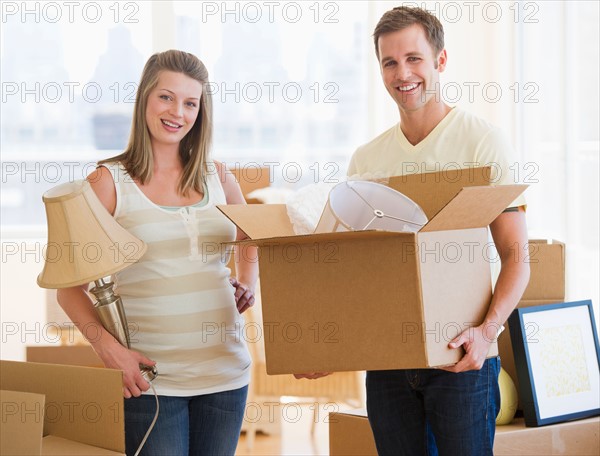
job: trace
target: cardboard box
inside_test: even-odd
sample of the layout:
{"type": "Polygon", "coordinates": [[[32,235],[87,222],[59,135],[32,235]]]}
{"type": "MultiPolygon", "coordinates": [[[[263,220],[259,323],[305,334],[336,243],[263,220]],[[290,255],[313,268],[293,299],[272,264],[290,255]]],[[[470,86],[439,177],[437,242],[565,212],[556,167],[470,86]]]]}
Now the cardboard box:
{"type": "MultiPolygon", "coordinates": [[[[247,204],[259,204],[262,202],[257,199],[248,197],[248,194],[255,190],[271,186],[270,185],[270,169],[267,167],[256,167],[247,165],[245,166],[236,166],[229,169],[235,177],[239,185],[247,204]]],[[[237,275],[235,256],[233,254],[229,260],[228,267],[231,271],[232,277],[237,275]]]]}
{"type": "Polygon", "coordinates": [[[2,391],[2,455],[16,454],[39,455],[59,454],[88,455],[125,455],[122,385],[122,373],[118,370],[8,361],[0,361],[0,387],[2,391]]]}
{"type": "Polygon", "coordinates": [[[572,456],[588,455],[588,456],[600,454],[600,416],[588,419],[573,421],[540,427],[532,428],[526,428],[523,418],[516,419],[511,425],[497,426],[494,448],[494,455],[501,456],[565,455],[572,456]]]}
{"type": "Polygon", "coordinates": [[[103,363],[90,345],[73,345],[69,346],[26,346],[26,360],[29,362],[59,364],[93,367],[104,367],[103,363]]]}
{"type": "MultiPolygon", "coordinates": [[[[497,427],[494,444],[494,454],[498,456],[509,455],[530,456],[537,455],[541,456],[556,455],[592,455],[597,456],[600,452],[600,416],[587,419],[534,428],[526,428],[523,419],[518,419],[510,425],[497,427]]],[[[372,432],[367,417],[366,411],[363,409],[329,414],[329,430],[330,456],[353,455],[376,456],[377,453],[372,432]]]]}
{"type": "MultiPolygon", "coordinates": [[[[325,371],[377,370],[405,368],[423,368],[457,363],[463,355],[462,349],[448,349],[448,342],[463,330],[482,321],[491,300],[491,281],[488,226],[526,187],[522,185],[498,186],[468,186],[478,182],[470,172],[463,172],[448,184],[447,173],[430,173],[391,179],[389,185],[414,199],[427,213],[429,221],[418,233],[397,233],[377,231],[343,232],[295,236],[284,205],[232,205],[219,207],[259,248],[259,263],[263,309],[264,339],[268,374],[325,371]]],[[[496,356],[497,348],[494,343],[489,355],[496,356]]]]}
{"type": "Polygon", "coordinates": [[[236,166],[230,169],[240,186],[242,193],[248,204],[258,204],[261,202],[256,199],[248,198],[247,195],[252,192],[252,191],[270,186],[270,169],[267,167],[259,167],[251,166],[251,163],[244,166],[236,166]]]}
{"type": "MultiPolygon", "coordinates": [[[[530,281],[517,308],[528,307],[565,301],[565,244],[555,240],[533,240],[529,240],[529,251],[530,281]]],[[[506,329],[498,339],[498,349],[501,359],[502,368],[507,372],[515,384],[518,392],[519,386],[508,322],[505,325],[506,329]]]]}
{"type": "Polygon", "coordinates": [[[120,453],[100,448],[96,446],[92,446],[66,439],[51,435],[48,435],[42,439],[42,456],[110,456],[123,455],[126,453],[120,453]]]}
{"type": "Polygon", "coordinates": [[[347,411],[329,414],[329,454],[332,456],[338,455],[357,456],[377,456],[377,452],[373,434],[367,416],[366,410],[362,409],[347,411]]]}
{"type": "Polygon", "coordinates": [[[2,414],[0,449],[0,455],[27,456],[41,454],[43,426],[43,415],[45,400],[45,395],[16,391],[0,390],[0,399],[2,414]]]}

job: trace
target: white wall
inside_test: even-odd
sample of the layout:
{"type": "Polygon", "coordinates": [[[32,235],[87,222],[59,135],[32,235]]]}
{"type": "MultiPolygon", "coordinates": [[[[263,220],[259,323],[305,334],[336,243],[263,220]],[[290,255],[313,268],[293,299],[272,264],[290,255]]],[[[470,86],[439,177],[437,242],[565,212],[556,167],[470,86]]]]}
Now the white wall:
{"type": "Polygon", "coordinates": [[[46,324],[46,290],[39,288],[36,282],[37,276],[43,268],[42,247],[46,241],[37,239],[2,238],[2,256],[0,268],[0,318],[2,330],[1,358],[11,360],[25,360],[25,345],[47,344],[58,341],[52,332],[53,328],[46,324]]]}

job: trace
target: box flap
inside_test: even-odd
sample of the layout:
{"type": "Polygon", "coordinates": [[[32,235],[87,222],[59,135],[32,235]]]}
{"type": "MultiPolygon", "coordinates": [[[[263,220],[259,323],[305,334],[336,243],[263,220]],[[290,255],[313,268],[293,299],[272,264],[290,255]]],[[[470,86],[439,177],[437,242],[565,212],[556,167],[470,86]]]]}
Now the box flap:
{"type": "Polygon", "coordinates": [[[83,443],[123,453],[125,449],[123,411],[122,380],[122,371],[109,369],[23,362],[0,361],[0,389],[15,390],[42,394],[46,395],[46,408],[44,418],[44,435],[50,434],[83,443]]]}
{"type": "Polygon", "coordinates": [[[462,229],[484,227],[488,226],[500,213],[526,189],[528,185],[504,185],[500,186],[488,186],[468,187],[464,188],[422,228],[420,232],[462,229]]]}
{"type": "Polygon", "coordinates": [[[2,420],[0,428],[0,454],[15,456],[32,456],[41,454],[44,416],[45,395],[18,391],[1,390],[0,399],[2,414],[2,420]]]}
{"type": "Polygon", "coordinates": [[[338,412],[334,412],[332,415],[334,416],[339,414],[356,416],[360,417],[367,418],[367,410],[364,408],[360,408],[358,409],[350,409],[342,410],[338,412]]]}
{"type": "Polygon", "coordinates": [[[251,239],[260,239],[294,235],[293,227],[287,214],[287,209],[285,204],[254,204],[252,205],[218,205],[217,208],[226,216],[251,239]]]}
{"type": "Polygon", "coordinates": [[[291,245],[326,243],[332,243],[344,240],[355,240],[377,239],[391,237],[403,237],[411,240],[415,238],[415,233],[409,232],[394,232],[378,230],[363,230],[359,231],[348,231],[340,232],[320,233],[301,235],[294,235],[260,239],[255,241],[238,241],[230,243],[232,244],[243,244],[248,243],[262,247],[270,247],[275,243],[283,245],[286,244],[291,245]]]}
{"type": "Polygon", "coordinates": [[[491,174],[491,167],[482,167],[478,168],[452,169],[438,172],[417,174],[390,177],[388,186],[402,193],[417,203],[423,210],[429,219],[433,218],[439,211],[451,201],[462,188],[473,186],[485,186],[490,184],[491,174]]]}
{"type": "Polygon", "coordinates": [[[52,435],[48,435],[42,439],[42,451],[41,456],[125,456],[125,453],[116,452],[101,448],[77,442],[52,435]]]}
{"type": "Polygon", "coordinates": [[[26,346],[26,359],[30,362],[44,363],[61,364],[94,367],[102,367],[104,366],[101,360],[90,345],[58,345],[54,346],[26,346]]]}
{"type": "Polygon", "coordinates": [[[317,233],[298,235],[293,234],[287,235],[254,239],[248,239],[237,241],[225,242],[222,244],[235,245],[252,245],[267,248],[271,248],[274,244],[281,245],[287,244],[290,245],[311,244],[333,242],[344,240],[359,239],[373,239],[391,237],[407,237],[414,239],[416,233],[408,232],[395,232],[379,230],[362,230],[358,231],[347,231],[335,232],[317,233]]]}

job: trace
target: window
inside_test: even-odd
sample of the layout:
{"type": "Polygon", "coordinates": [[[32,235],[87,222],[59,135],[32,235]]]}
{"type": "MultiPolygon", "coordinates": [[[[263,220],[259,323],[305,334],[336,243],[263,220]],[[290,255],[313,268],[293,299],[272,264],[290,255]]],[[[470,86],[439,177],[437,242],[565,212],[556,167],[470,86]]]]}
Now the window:
{"type": "Polygon", "coordinates": [[[365,139],[367,131],[367,60],[372,58],[366,21],[368,2],[197,2],[175,1],[174,5],[176,18],[176,47],[194,53],[204,61],[211,76],[215,126],[214,157],[232,165],[249,162],[267,163],[274,173],[274,181],[280,185],[308,183],[320,179],[328,163],[334,163],[338,169],[337,178],[343,176],[352,151],[365,139]],[[297,176],[297,169],[302,169],[302,176],[297,176]]]}
{"type": "Polygon", "coordinates": [[[537,102],[519,104],[522,123],[519,145],[529,169],[522,169],[532,177],[532,187],[528,194],[528,221],[530,232],[566,241],[567,250],[567,292],[571,299],[592,299],[597,311],[599,298],[599,170],[600,166],[599,109],[599,6],[597,2],[573,1],[569,2],[535,2],[537,23],[519,22],[519,35],[520,58],[518,65],[522,81],[529,81],[531,90],[535,89],[537,102]]]}
{"type": "Polygon", "coordinates": [[[45,215],[41,195],[45,190],[61,182],[84,178],[93,168],[97,159],[115,154],[126,145],[137,84],[146,58],[151,52],[151,11],[148,2],[2,2],[2,50],[0,61],[2,70],[1,147],[2,182],[1,211],[2,226],[17,228],[45,225],[45,215]]]}
{"type": "MultiPolygon", "coordinates": [[[[41,193],[57,183],[89,174],[96,160],[113,155],[124,147],[129,130],[132,104],[143,63],[154,51],[175,47],[195,53],[204,61],[211,75],[215,122],[214,157],[232,165],[251,162],[272,167],[276,185],[298,185],[344,175],[351,153],[359,146],[398,121],[397,109],[383,88],[374,54],[371,33],[382,13],[394,6],[388,2],[347,1],[337,2],[3,2],[0,64],[2,73],[1,141],[2,187],[0,206],[2,228],[21,236],[25,227],[37,227],[41,236],[45,222],[41,193]]],[[[533,237],[553,237],[567,242],[569,297],[590,298],[598,306],[599,246],[599,53],[598,1],[514,1],[506,2],[404,2],[424,6],[439,16],[445,26],[449,65],[442,77],[443,95],[452,105],[460,105],[495,123],[511,135],[520,159],[513,171],[517,179],[532,184],[527,192],[529,229],[533,237]]]]}

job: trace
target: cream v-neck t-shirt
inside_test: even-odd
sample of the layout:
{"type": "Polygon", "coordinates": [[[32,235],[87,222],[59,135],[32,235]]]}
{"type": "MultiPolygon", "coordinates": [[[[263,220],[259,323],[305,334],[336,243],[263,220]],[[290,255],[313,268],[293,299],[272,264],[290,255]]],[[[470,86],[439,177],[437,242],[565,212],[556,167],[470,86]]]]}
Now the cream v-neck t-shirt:
{"type": "MultiPolygon", "coordinates": [[[[360,177],[368,179],[374,179],[411,174],[490,166],[492,183],[499,185],[517,184],[519,166],[514,159],[514,150],[507,138],[501,130],[488,122],[461,109],[454,107],[423,141],[415,145],[410,143],[402,131],[399,123],[356,150],[350,162],[347,174],[352,178],[360,177]]],[[[521,194],[509,207],[526,206],[525,198],[521,194]]]]}

